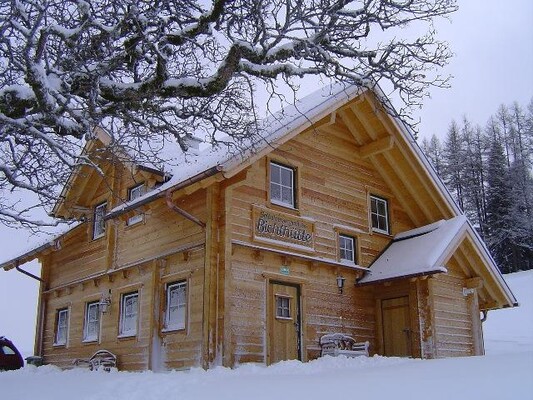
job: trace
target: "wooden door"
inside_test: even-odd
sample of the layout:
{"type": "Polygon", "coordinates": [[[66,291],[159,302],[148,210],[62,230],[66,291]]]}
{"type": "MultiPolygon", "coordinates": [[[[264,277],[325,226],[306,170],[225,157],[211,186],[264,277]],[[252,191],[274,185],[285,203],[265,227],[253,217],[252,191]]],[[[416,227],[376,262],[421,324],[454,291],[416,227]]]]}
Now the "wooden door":
{"type": "Polygon", "coordinates": [[[294,285],[284,284],[280,282],[271,282],[269,286],[269,310],[268,314],[269,324],[269,364],[284,360],[300,359],[300,310],[299,287],[294,285]]]}
{"type": "Polygon", "coordinates": [[[411,334],[409,308],[409,300],[408,296],[382,300],[382,318],[383,332],[384,356],[411,356],[411,334]]]}

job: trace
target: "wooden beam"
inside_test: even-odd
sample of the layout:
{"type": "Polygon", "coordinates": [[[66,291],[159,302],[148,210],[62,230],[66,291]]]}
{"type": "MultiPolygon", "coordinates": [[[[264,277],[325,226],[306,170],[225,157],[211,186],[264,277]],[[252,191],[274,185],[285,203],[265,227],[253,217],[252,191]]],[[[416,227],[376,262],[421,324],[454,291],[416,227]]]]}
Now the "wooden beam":
{"type": "Polygon", "coordinates": [[[344,123],[349,130],[353,137],[357,145],[360,146],[364,144],[361,137],[359,135],[359,130],[348,115],[346,110],[340,112],[340,116],[341,116],[344,123]]]}
{"type": "MultiPolygon", "coordinates": [[[[449,218],[453,216],[452,210],[447,205],[439,195],[439,191],[437,185],[431,176],[420,163],[415,161],[414,156],[411,151],[406,149],[403,143],[398,142],[397,146],[406,161],[413,172],[421,182],[424,189],[429,195],[433,203],[434,203],[441,214],[438,218],[442,217],[449,218]]],[[[385,110],[376,112],[376,115],[388,133],[392,135],[397,134],[397,129],[392,126],[392,122],[385,110]]],[[[413,137],[413,146],[417,146],[413,137]]]]}
{"type": "Polygon", "coordinates": [[[325,127],[334,125],[336,122],[337,112],[336,110],[332,112],[332,113],[325,117],[321,120],[314,124],[314,129],[320,129],[325,127]]]}
{"type": "Polygon", "coordinates": [[[418,210],[413,210],[413,206],[418,205],[414,199],[408,199],[400,189],[406,187],[401,180],[396,174],[394,168],[385,159],[383,163],[378,160],[379,156],[373,156],[371,160],[385,182],[389,187],[395,196],[405,209],[406,212],[416,226],[424,225],[423,221],[420,219],[421,215],[418,211],[422,211],[418,206],[418,210]]]}
{"type": "Polygon", "coordinates": [[[462,271],[467,277],[472,276],[473,272],[475,275],[475,272],[472,267],[469,267],[469,263],[467,259],[462,251],[462,245],[463,247],[462,243],[456,250],[453,257],[462,271]]]}
{"type": "Polygon", "coordinates": [[[320,126],[317,130],[321,133],[328,135],[330,134],[335,135],[339,134],[340,133],[348,135],[346,136],[352,135],[359,146],[363,143],[355,137],[352,131],[342,126],[337,125],[326,125],[320,126]]]}
{"type": "MultiPolygon", "coordinates": [[[[406,209],[410,207],[411,204],[415,204],[424,212],[422,223],[425,224],[432,221],[433,217],[432,213],[426,204],[427,200],[427,197],[422,195],[424,194],[419,191],[419,186],[415,183],[419,183],[416,178],[411,175],[408,176],[401,167],[396,159],[389,153],[384,153],[383,156],[388,162],[392,166],[394,166],[394,172],[399,178],[401,182],[405,182],[404,188],[409,194],[413,201],[412,203],[408,203],[402,204],[406,209]],[[421,197],[425,197],[422,201],[421,197]]],[[[379,171],[379,167],[376,163],[376,167],[379,171]]]]}
{"type": "MultiPolygon", "coordinates": [[[[503,293],[496,280],[492,280],[492,282],[487,279],[484,280],[483,290],[486,290],[489,296],[497,302],[504,298],[504,301],[500,302],[498,309],[502,304],[506,304],[505,297],[503,293]]],[[[470,260],[475,258],[476,256],[480,263],[485,263],[485,258],[481,255],[480,251],[470,237],[467,235],[465,242],[466,245],[464,250],[465,252],[465,257],[470,260]]],[[[483,268],[481,269],[486,271],[487,269],[483,268]]],[[[475,265],[475,263],[473,262],[470,264],[475,265]]]]}
{"type": "Polygon", "coordinates": [[[376,140],[378,136],[376,130],[371,124],[368,120],[368,119],[364,114],[357,106],[357,105],[354,104],[350,106],[350,109],[361,124],[364,128],[367,133],[372,140],[376,140]]]}
{"type": "Polygon", "coordinates": [[[377,140],[360,147],[359,150],[359,154],[361,158],[366,158],[378,154],[388,151],[394,146],[395,141],[392,135],[387,137],[377,140]]]}
{"type": "Polygon", "coordinates": [[[467,288],[476,289],[481,289],[483,286],[483,279],[480,277],[475,277],[465,280],[465,284],[467,288]]]}

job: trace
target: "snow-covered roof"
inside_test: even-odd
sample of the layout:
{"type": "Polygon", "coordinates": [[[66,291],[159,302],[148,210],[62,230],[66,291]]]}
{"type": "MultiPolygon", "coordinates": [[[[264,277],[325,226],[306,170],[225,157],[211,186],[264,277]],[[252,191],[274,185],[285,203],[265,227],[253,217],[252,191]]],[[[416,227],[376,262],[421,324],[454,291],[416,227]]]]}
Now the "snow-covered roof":
{"type": "Polygon", "coordinates": [[[42,237],[28,246],[19,251],[14,255],[0,262],[0,269],[9,270],[17,266],[33,259],[41,252],[49,248],[51,248],[57,245],[59,239],[80,225],[82,222],[77,221],[72,223],[62,224],[55,227],[50,227],[50,232],[43,233],[44,237],[42,237]]]}
{"type": "Polygon", "coordinates": [[[391,243],[369,268],[369,273],[357,282],[362,284],[373,283],[400,278],[425,275],[448,271],[443,264],[459,244],[463,237],[463,233],[466,232],[468,222],[464,214],[448,220],[441,220],[432,224],[398,234],[391,243]]]}
{"type": "Polygon", "coordinates": [[[318,90],[258,122],[258,131],[250,139],[237,144],[232,142],[227,145],[223,144],[215,148],[209,147],[195,154],[179,155],[170,163],[168,172],[171,176],[170,180],[157,188],[132,201],[124,203],[114,208],[107,214],[106,218],[112,218],[163,195],[166,190],[174,188],[189,180],[199,177],[208,171],[227,173],[242,164],[249,161],[251,157],[259,154],[266,149],[273,149],[289,139],[288,133],[299,133],[331,112],[341,102],[346,102],[354,98],[366,89],[353,85],[348,85],[344,83],[334,83],[318,90]]]}

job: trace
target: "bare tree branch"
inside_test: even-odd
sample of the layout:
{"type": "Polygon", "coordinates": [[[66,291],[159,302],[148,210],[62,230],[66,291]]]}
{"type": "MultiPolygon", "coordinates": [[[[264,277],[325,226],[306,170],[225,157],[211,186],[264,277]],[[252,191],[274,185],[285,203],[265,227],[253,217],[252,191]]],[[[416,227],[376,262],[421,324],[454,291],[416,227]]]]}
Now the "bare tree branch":
{"type": "MultiPolygon", "coordinates": [[[[254,98],[256,84],[271,90],[274,97],[284,95],[275,91],[279,80],[290,83],[294,79],[312,75],[359,85],[385,83],[396,91],[402,103],[397,113],[409,123],[409,109],[420,105],[430,86],[446,86],[446,78],[439,77],[438,70],[452,57],[446,45],[437,40],[431,24],[434,18],[446,16],[457,9],[454,0],[213,0],[210,5],[194,0],[27,0],[7,0],[0,3],[0,177],[2,191],[17,188],[28,190],[51,204],[70,169],[79,162],[77,153],[96,125],[106,129],[120,146],[137,146],[137,155],[148,141],[174,140],[187,152],[187,138],[199,132],[214,144],[222,133],[238,139],[252,135],[256,112],[254,98]],[[414,24],[427,26],[426,33],[413,39],[402,34],[402,29],[414,24]]],[[[7,202],[6,209],[15,205],[7,202]]]]}

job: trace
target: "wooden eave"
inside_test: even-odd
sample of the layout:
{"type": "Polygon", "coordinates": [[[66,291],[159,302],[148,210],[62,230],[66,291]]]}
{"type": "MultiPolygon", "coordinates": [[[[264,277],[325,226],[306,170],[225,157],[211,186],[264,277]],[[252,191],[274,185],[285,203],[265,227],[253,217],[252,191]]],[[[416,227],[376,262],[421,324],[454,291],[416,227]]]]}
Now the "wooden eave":
{"type": "Polygon", "coordinates": [[[202,188],[206,188],[216,182],[222,181],[224,177],[217,165],[204,171],[194,176],[169,187],[164,190],[158,190],[149,193],[138,201],[127,203],[120,207],[106,214],[104,219],[107,220],[122,216],[141,207],[149,207],[149,204],[158,199],[165,198],[169,190],[173,199],[185,195],[189,195],[202,188]]]}
{"type": "Polygon", "coordinates": [[[33,249],[26,252],[21,255],[0,264],[0,268],[6,271],[16,268],[16,267],[31,261],[38,257],[42,253],[44,253],[54,247],[54,244],[49,242],[41,245],[33,249]]]}
{"type": "MultiPolygon", "coordinates": [[[[58,199],[50,214],[57,218],[67,218],[67,214],[68,204],[75,204],[76,202],[70,200],[78,197],[74,191],[78,192],[88,183],[90,176],[83,176],[85,170],[88,170],[88,166],[82,165],[77,165],[72,170],[67,181],[63,187],[58,199]]],[[[96,145],[95,140],[88,141],[82,150],[81,154],[87,154],[91,152],[96,145]]]]}
{"type": "Polygon", "coordinates": [[[455,254],[469,269],[471,278],[479,277],[483,278],[483,285],[477,289],[480,299],[480,309],[487,310],[509,307],[518,306],[518,302],[497,268],[486,267],[491,264],[495,265],[488,251],[475,230],[469,224],[467,236],[455,254]]]}
{"type": "Polygon", "coordinates": [[[73,227],[67,231],[57,236],[49,241],[35,247],[15,257],[0,264],[0,269],[7,271],[17,267],[61,248],[61,243],[67,235],[71,233],[73,230],[82,225],[83,224],[78,224],[73,227]]]}
{"type": "MultiPolygon", "coordinates": [[[[72,219],[78,219],[84,215],[87,210],[83,210],[88,205],[79,203],[81,198],[91,199],[93,194],[104,179],[112,163],[107,162],[100,165],[101,171],[87,164],[80,164],[75,166],[62,189],[61,193],[58,200],[54,206],[51,213],[55,218],[72,219]]],[[[89,155],[99,149],[103,149],[112,143],[112,139],[106,131],[98,127],[94,129],[94,137],[85,144],[81,152],[80,157],[89,155]]],[[[138,165],[129,161],[130,157],[127,153],[119,151],[120,155],[121,164],[128,168],[133,172],[137,171],[149,178],[154,177],[158,181],[163,181],[165,174],[161,171],[145,165],[138,165]]]]}

